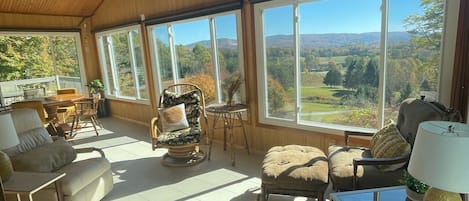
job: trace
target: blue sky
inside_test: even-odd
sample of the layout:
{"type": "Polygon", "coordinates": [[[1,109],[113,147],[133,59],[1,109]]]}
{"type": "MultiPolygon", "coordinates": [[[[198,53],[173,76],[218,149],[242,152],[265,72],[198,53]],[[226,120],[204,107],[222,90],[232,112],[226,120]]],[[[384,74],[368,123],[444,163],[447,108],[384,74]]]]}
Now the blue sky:
{"type": "MultiPolygon", "coordinates": [[[[300,4],[299,10],[300,16],[300,33],[306,34],[311,33],[352,33],[379,32],[381,28],[381,13],[380,8],[381,4],[381,0],[321,0],[300,4]]],[[[265,24],[270,25],[265,27],[266,36],[292,33],[292,6],[284,6],[277,8],[269,9],[264,12],[265,24]]],[[[180,23],[173,26],[176,44],[184,44],[184,45],[203,40],[209,40],[210,35],[209,30],[209,24],[208,20],[199,20],[186,23],[180,23]]],[[[402,24],[405,17],[411,14],[421,14],[423,12],[420,6],[420,0],[389,0],[389,31],[406,31],[402,24]]],[[[236,19],[234,15],[229,15],[216,18],[216,30],[218,38],[227,38],[236,39],[235,23],[236,19]]]]}

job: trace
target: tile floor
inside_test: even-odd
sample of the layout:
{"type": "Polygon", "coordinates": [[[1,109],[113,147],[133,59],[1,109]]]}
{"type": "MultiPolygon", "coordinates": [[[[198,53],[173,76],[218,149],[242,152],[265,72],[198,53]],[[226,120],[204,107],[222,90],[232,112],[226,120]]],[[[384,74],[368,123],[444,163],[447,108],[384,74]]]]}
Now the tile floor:
{"type": "MultiPolygon", "coordinates": [[[[217,144],[213,147],[211,161],[206,160],[195,166],[180,168],[162,166],[159,162],[166,149],[158,149],[152,152],[148,132],[148,127],[114,118],[109,117],[100,119],[105,128],[99,131],[100,135],[96,136],[94,131],[87,131],[85,127],[71,142],[76,147],[85,147],[94,146],[102,149],[111,163],[114,179],[114,188],[102,201],[163,201],[182,200],[205,201],[255,201],[260,191],[260,172],[263,155],[253,154],[248,155],[246,150],[237,149],[236,167],[231,166],[229,151],[223,151],[221,144],[217,144]]],[[[268,201],[286,201],[315,200],[299,197],[276,195],[271,195],[268,201]]],[[[97,156],[97,154],[79,154],[79,159],[97,156]]],[[[208,151],[208,146],[201,146],[202,150],[208,151]]]]}

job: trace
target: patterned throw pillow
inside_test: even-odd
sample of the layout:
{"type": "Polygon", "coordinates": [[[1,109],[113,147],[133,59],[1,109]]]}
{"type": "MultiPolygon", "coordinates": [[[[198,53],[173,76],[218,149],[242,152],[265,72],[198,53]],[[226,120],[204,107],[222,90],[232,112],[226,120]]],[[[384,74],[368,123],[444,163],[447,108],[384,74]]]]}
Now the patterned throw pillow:
{"type": "MultiPolygon", "coordinates": [[[[397,157],[405,155],[411,153],[411,146],[402,136],[394,123],[392,123],[387,125],[378,131],[372,138],[370,142],[370,147],[371,153],[374,158],[386,158],[397,157]]],[[[388,165],[382,165],[376,167],[383,171],[392,171],[403,167],[406,163],[398,163],[400,164],[388,165]]]]}
{"type": "Polygon", "coordinates": [[[189,124],[187,120],[185,111],[185,107],[184,103],[171,107],[162,109],[159,111],[159,115],[162,121],[162,131],[165,132],[169,132],[186,128],[190,127],[189,126],[189,124]]]}

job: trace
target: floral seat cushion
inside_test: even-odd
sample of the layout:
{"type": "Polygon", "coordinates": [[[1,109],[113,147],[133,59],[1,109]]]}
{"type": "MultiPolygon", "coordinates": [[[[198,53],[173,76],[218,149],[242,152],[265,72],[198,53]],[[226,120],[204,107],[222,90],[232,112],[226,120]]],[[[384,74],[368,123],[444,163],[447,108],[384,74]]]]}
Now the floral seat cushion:
{"type": "Polygon", "coordinates": [[[165,91],[163,95],[163,107],[166,108],[178,105],[184,103],[186,111],[186,118],[189,124],[189,128],[186,128],[169,132],[164,132],[160,131],[160,135],[158,135],[157,140],[157,144],[164,145],[180,145],[196,143],[200,143],[200,135],[201,131],[200,126],[200,98],[196,90],[179,95],[173,92],[165,91]]]}
{"type": "Polygon", "coordinates": [[[195,127],[191,128],[187,128],[175,131],[169,132],[163,132],[158,136],[157,140],[157,144],[166,145],[182,145],[186,144],[199,143],[200,141],[200,134],[201,132],[199,128],[195,127]]]}

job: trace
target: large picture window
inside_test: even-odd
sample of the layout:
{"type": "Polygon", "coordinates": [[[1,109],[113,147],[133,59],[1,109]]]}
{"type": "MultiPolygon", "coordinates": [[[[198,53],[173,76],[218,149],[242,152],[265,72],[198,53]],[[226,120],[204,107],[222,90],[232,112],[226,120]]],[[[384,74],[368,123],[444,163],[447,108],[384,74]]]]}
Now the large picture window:
{"type": "Polygon", "coordinates": [[[37,96],[47,96],[55,94],[57,89],[64,88],[76,88],[78,92],[85,93],[87,89],[83,89],[86,82],[84,74],[83,58],[81,52],[81,47],[80,36],[78,32],[0,32],[0,106],[9,105],[14,102],[37,96]],[[36,93],[31,96],[30,92],[36,93]]]}
{"type": "Polygon", "coordinates": [[[107,97],[148,102],[148,90],[145,67],[143,57],[143,52],[141,35],[139,26],[133,26],[120,29],[97,33],[97,41],[102,72],[104,79],[105,90],[107,97]]]}
{"type": "Polygon", "coordinates": [[[255,4],[259,106],[260,121],[263,123],[296,127],[301,126],[335,129],[348,128],[380,128],[385,120],[396,119],[399,103],[408,98],[424,96],[431,100],[438,100],[439,86],[441,71],[441,47],[443,42],[444,20],[445,15],[444,0],[432,0],[428,1],[412,0],[405,1],[393,0],[378,1],[374,0],[331,0],[325,1],[274,1],[255,4]]]}
{"type": "MultiPolygon", "coordinates": [[[[176,83],[186,82],[196,84],[203,90],[207,104],[226,102],[226,90],[234,78],[243,75],[242,56],[242,50],[240,34],[240,13],[235,11],[180,21],[154,25],[149,27],[148,30],[152,48],[152,57],[155,69],[155,79],[157,94],[169,85],[176,83]]],[[[236,102],[244,102],[244,91],[236,94],[234,98],[236,102]]]]}

